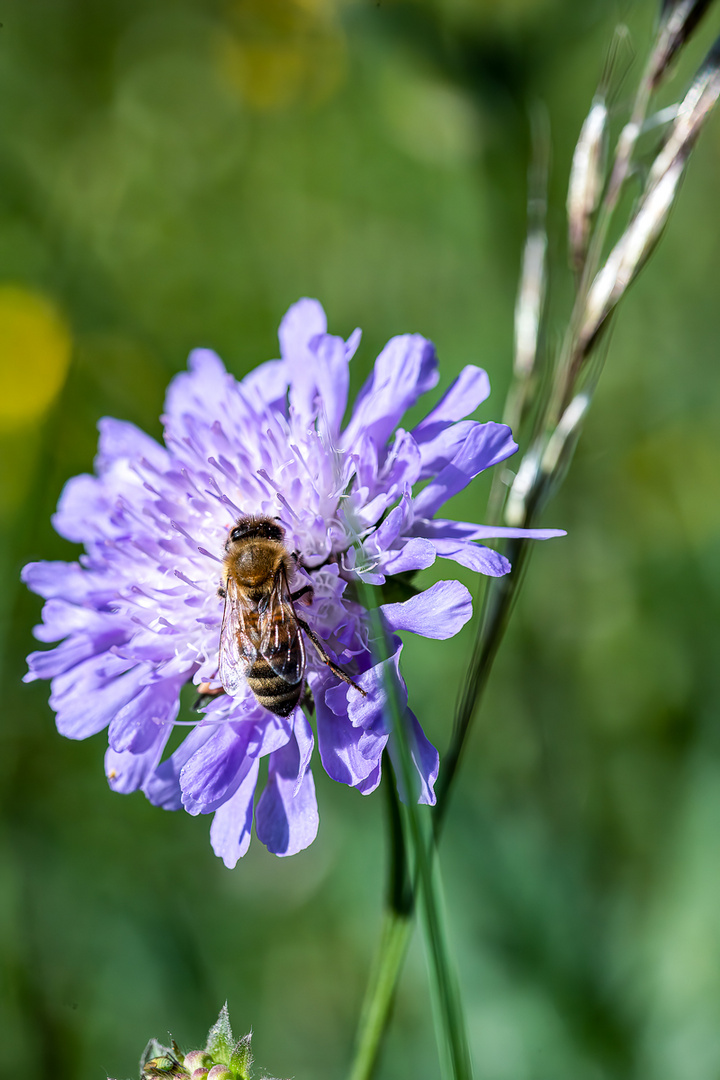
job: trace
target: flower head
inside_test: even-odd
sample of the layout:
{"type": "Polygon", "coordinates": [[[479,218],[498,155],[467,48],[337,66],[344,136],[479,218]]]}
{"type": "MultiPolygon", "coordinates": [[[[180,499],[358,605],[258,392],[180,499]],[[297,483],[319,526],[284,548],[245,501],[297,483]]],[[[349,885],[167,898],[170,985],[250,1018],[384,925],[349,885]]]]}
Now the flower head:
{"type": "MultiPolygon", "coordinates": [[[[263,708],[243,677],[225,693],[218,675],[223,598],[218,593],[230,531],[245,514],[278,519],[291,560],[289,588],[305,595],[296,608],[333,663],[344,669],[362,692],[337,677],[308,640],[304,675],[314,706],[321,764],[330,776],[367,794],[380,783],[382,754],[395,752],[385,704],[386,679],[394,679],[404,707],[408,694],[399,671],[401,629],[442,639],[456,634],[472,614],[470,594],[457,580],[442,581],[405,601],[380,607],[393,655],[379,663],[370,645],[367,614],[354,595],[354,583],[383,584],[388,576],[429,567],[438,556],[493,576],[509,571],[507,559],[476,541],[507,535],[552,536],[558,531],[493,528],[436,517],[443,504],[484,470],[517,450],[508,426],[464,419],[489,395],[488,376],[478,367],[467,366],[437,405],[411,432],[398,426],[406,410],[439,380],[435,350],[420,334],[395,337],[384,347],[345,424],[350,363],[360,339],[358,330],[347,340],[328,334],[321,304],[305,298],[290,308],[280,327],[281,358],[264,364],[238,383],[213,352],[197,349],[167,390],[163,446],[126,421],[102,419],[95,475],[73,477],[63,490],[53,523],[60,535],[85,546],[78,562],[31,562],[23,571],[24,582],[47,600],[36,638],[59,645],[30,655],[27,679],[52,679],[51,702],[61,734],[80,740],[108,727],[106,771],[112,789],[125,793],[139,789],[159,807],[214,814],[210,837],[215,851],[232,867],[249,845],[253,816],[258,837],[279,856],[298,852],[315,838],[318,816],[311,767],[315,735],[300,704],[285,717],[263,708]],[[190,680],[209,691],[201,715],[175,752],[163,755],[179,710],[180,690],[190,680]],[[254,807],[260,760],[268,757],[268,782],[254,807]]],[[[418,775],[416,797],[432,804],[439,757],[407,709],[408,736],[418,775]]]]}

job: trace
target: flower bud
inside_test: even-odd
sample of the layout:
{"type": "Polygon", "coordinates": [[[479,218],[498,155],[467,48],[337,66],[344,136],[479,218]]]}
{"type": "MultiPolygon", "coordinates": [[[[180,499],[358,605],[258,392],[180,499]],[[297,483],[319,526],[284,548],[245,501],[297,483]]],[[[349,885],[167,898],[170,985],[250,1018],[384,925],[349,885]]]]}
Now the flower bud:
{"type": "Polygon", "coordinates": [[[582,269],[587,251],[591,219],[598,205],[604,182],[607,141],[607,125],[608,111],[604,100],[598,97],[594,101],[582,127],[574,153],[571,167],[567,201],[569,251],[571,263],[578,272],[582,269]]]}
{"type": "Polygon", "coordinates": [[[204,1067],[197,1067],[191,1074],[190,1080],[203,1080],[207,1077],[209,1072],[208,1068],[204,1067]]]}
{"type": "Polygon", "coordinates": [[[215,1064],[207,1074],[207,1080],[236,1080],[233,1074],[224,1064],[215,1064]]]}
{"type": "Polygon", "coordinates": [[[185,1055],[184,1060],[184,1066],[191,1074],[196,1070],[203,1067],[207,1069],[211,1068],[213,1064],[212,1058],[209,1054],[202,1050],[194,1050],[185,1055]]]}

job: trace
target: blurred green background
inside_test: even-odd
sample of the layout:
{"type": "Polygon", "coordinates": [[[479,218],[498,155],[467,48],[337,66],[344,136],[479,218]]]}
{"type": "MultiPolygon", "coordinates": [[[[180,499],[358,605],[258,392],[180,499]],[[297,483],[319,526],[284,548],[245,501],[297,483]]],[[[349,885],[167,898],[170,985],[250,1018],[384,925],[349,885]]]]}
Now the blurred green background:
{"type": "MultiPolygon", "coordinates": [[[[365,329],[352,377],[357,390],[387,337],[419,330],[438,344],[444,388],[468,361],[486,366],[495,389],[480,418],[499,418],[510,369],[516,279],[524,233],[529,110],[544,101],[554,135],[550,209],[553,304],[549,343],[559,336],[571,284],[565,266],[564,196],[572,147],[598,82],[616,21],[628,22],[634,43],[621,54],[613,112],[623,115],[656,14],[656,3],[546,0],[0,0],[0,483],[3,724],[0,729],[0,1075],[82,1080],[133,1076],[146,1039],[171,1031],[186,1048],[200,1043],[226,997],[239,1034],[253,1026],[257,1059],[271,1075],[320,1080],[343,1077],[380,918],[384,852],[383,801],[331,784],[316,767],[322,829],[311,850],[285,861],[255,843],[233,873],[211,854],[207,821],[109,792],[102,770],[105,736],[73,744],[56,734],[44,684],[20,684],[41,602],[18,584],[19,568],[31,558],[75,558],[76,548],[54,535],[49,518],[66,478],[92,468],[98,417],[122,416],[158,436],[164,389],[193,346],[214,346],[237,376],[277,353],[276,329],[287,306],[303,294],[321,298],[334,333],[365,329]]],[[[478,1080],[716,1080],[720,1075],[720,633],[720,380],[718,340],[720,116],[705,131],[662,245],[624,304],[588,427],[566,487],[545,518],[569,537],[539,546],[462,771],[444,839],[443,868],[478,1080]]],[[[378,1077],[422,1080],[438,1076],[422,947],[414,942],[378,1077]]],[[[470,630],[451,642],[408,641],[404,656],[411,701],[442,751],[471,642],[470,630]]],[[[678,95],[720,23],[715,9],[680,64],[678,95]]],[[[458,516],[481,518],[487,490],[480,482],[455,503],[458,516]]],[[[454,573],[445,563],[427,581],[454,573]]]]}

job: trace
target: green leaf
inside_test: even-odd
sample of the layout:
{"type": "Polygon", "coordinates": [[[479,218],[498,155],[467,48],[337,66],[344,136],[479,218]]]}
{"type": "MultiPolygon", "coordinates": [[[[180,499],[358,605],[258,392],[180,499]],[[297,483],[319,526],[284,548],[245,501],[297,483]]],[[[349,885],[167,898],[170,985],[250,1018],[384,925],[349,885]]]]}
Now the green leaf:
{"type": "Polygon", "coordinates": [[[229,1063],[231,1070],[237,1074],[240,1080],[250,1080],[253,1058],[251,1047],[252,1032],[250,1032],[238,1041],[233,1049],[229,1063]]]}
{"type": "Polygon", "coordinates": [[[215,1062],[230,1066],[231,1059],[234,1048],[234,1042],[226,1001],[221,1010],[217,1021],[208,1034],[206,1052],[210,1054],[215,1062]]]}

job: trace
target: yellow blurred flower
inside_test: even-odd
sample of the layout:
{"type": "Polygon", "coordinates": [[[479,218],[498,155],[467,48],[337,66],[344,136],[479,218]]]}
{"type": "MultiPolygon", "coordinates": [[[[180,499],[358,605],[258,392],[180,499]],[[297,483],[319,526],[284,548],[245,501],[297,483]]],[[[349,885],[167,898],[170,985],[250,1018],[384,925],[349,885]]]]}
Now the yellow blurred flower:
{"type": "Polygon", "coordinates": [[[333,0],[234,0],[228,8],[230,30],[220,38],[218,46],[219,70],[224,79],[252,107],[259,110],[280,109],[296,101],[304,101],[315,104],[328,98],[341,83],[345,70],[345,39],[337,19],[336,6],[333,0]]]}
{"type": "Polygon", "coordinates": [[[52,403],[64,384],[71,355],[71,334],[67,323],[55,305],[39,294],[21,286],[5,284],[0,286],[0,430],[8,432],[24,427],[41,417],[52,403]]]}

